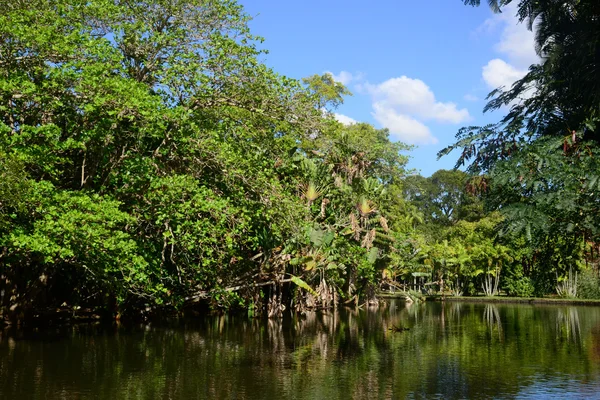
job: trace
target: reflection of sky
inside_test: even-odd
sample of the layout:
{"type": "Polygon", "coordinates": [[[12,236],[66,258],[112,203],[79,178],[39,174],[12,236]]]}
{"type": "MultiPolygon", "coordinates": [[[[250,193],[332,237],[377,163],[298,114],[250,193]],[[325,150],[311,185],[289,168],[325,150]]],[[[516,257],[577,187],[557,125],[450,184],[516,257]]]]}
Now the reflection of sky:
{"type": "Polygon", "coordinates": [[[600,398],[600,382],[597,381],[587,382],[583,375],[580,381],[567,376],[536,376],[533,383],[522,388],[515,397],[518,399],[596,399],[600,398]]]}

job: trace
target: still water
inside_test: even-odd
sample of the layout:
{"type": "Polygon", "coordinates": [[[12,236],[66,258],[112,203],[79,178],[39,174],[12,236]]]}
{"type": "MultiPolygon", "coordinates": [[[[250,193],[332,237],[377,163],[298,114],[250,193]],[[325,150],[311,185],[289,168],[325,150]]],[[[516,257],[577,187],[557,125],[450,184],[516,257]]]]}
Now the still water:
{"type": "Polygon", "coordinates": [[[600,307],[509,305],[449,302],[406,306],[403,302],[391,300],[385,307],[312,314],[299,318],[286,317],[283,321],[254,320],[239,316],[220,316],[168,325],[103,326],[83,325],[33,332],[0,330],[0,399],[306,399],[503,398],[541,399],[550,398],[600,398],[600,307]],[[393,327],[410,328],[403,332],[393,331],[393,327]]]}

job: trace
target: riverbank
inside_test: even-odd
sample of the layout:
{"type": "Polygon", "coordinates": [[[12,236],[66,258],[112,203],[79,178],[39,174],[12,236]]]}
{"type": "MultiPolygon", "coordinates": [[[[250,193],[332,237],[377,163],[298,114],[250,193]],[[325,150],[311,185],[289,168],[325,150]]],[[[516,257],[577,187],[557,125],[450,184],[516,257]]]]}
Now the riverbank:
{"type": "MultiPolygon", "coordinates": [[[[461,301],[474,302],[497,303],[522,303],[533,304],[574,305],[600,306],[600,300],[594,299],[578,299],[556,298],[527,298],[496,296],[483,296],[479,297],[445,297],[444,301],[461,301]]],[[[441,300],[441,296],[438,296],[437,300],[441,300]]]]}
{"type": "MultiPolygon", "coordinates": [[[[515,303],[538,304],[571,305],[600,306],[600,299],[575,299],[552,297],[545,297],[541,298],[537,297],[529,298],[520,297],[498,296],[452,296],[430,295],[425,295],[424,298],[428,301],[468,302],[502,303],[515,303]]],[[[404,297],[401,293],[380,293],[377,297],[388,299],[399,299],[404,297]]]]}

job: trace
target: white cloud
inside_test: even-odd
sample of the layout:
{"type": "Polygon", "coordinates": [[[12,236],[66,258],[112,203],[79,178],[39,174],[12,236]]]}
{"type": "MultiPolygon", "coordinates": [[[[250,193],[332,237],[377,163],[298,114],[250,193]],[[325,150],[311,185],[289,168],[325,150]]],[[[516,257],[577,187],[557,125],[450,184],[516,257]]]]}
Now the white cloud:
{"type": "Polygon", "coordinates": [[[431,133],[428,127],[421,122],[407,115],[398,113],[395,109],[384,104],[377,102],[373,104],[373,109],[372,116],[383,126],[389,129],[392,137],[412,144],[436,144],[438,141],[431,133]]]}
{"type": "Polygon", "coordinates": [[[451,102],[444,103],[436,102],[428,112],[424,114],[424,118],[432,118],[440,122],[444,122],[457,124],[471,119],[471,116],[466,108],[458,109],[456,104],[451,102]]]}
{"type": "Polygon", "coordinates": [[[503,8],[503,12],[495,15],[491,18],[485,21],[481,28],[489,30],[501,29],[499,40],[494,46],[494,50],[500,54],[502,58],[496,58],[489,61],[482,69],[482,76],[485,83],[491,89],[495,89],[503,85],[505,90],[509,89],[515,81],[523,77],[527,72],[528,68],[531,64],[538,63],[540,59],[535,50],[534,32],[528,30],[526,23],[519,23],[517,15],[517,2],[512,2],[503,8]]]}
{"type": "Polygon", "coordinates": [[[527,72],[527,70],[520,70],[501,59],[493,59],[486,64],[482,69],[482,76],[485,82],[490,89],[495,89],[501,87],[505,90],[510,89],[513,83],[524,76],[527,72]]]}
{"type": "Polygon", "coordinates": [[[392,107],[399,113],[407,115],[412,115],[424,119],[432,119],[444,123],[459,123],[471,119],[468,110],[464,108],[458,109],[456,104],[451,102],[444,103],[436,101],[434,94],[428,86],[423,81],[402,76],[402,77],[390,79],[378,85],[366,85],[368,91],[373,97],[375,101],[387,107],[392,107]]]}
{"type": "Polygon", "coordinates": [[[433,120],[440,123],[449,123],[456,124],[469,120],[471,116],[466,108],[459,109],[455,103],[437,101],[433,91],[423,81],[405,76],[392,78],[378,84],[365,83],[362,87],[365,93],[371,94],[373,111],[372,115],[379,124],[390,130],[390,134],[395,138],[411,144],[434,144],[438,142],[428,127],[423,121],[433,120]]]}
{"type": "Polygon", "coordinates": [[[515,65],[519,67],[527,67],[532,64],[539,62],[539,57],[535,50],[534,32],[528,30],[525,23],[517,23],[517,18],[511,18],[507,23],[501,35],[500,41],[496,44],[495,48],[499,53],[503,54],[515,65]]]}
{"type": "Polygon", "coordinates": [[[352,125],[358,123],[358,121],[348,116],[342,114],[336,113],[334,113],[334,117],[336,120],[344,125],[352,125]]]}
{"type": "Polygon", "coordinates": [[[530,65],[539,61],[539,57],[535,51],[535,47],[534,32],[529,30],[526,23],[520,23],[517,16],[517,2],[513,2],[503,8],[503,12],[494,16],[498,21],[502,29],[499,42],[495,46],[495,50],[507,57],[509,61],[518,68],[526,68],[530,65]]]}
{"type": "Polygon", "coordinates": [[[359,81],[363,79],[363,74],[361,73],[356,73],[354,74],[350,72],[346,71],[342,71],[341,70],[339,74],[334,74],[333,72],[329,71],[325,71],[325,73],[332,75],[333,79],[337,82],[341,83],[346,86],[350,84],[351,82],[355,82],[359,81]]]}

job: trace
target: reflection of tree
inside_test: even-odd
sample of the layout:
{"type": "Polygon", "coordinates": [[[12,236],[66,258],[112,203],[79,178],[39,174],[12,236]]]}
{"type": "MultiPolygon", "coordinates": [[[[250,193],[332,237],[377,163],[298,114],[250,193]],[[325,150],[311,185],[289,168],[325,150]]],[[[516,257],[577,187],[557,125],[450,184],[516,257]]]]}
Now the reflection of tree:
{"type": "Polygon", "coordinates": [[[556,324],[557,338],[565,338],[574,343],[581,343],[581,330],[578,309],[574,307],[567,307],[558,309],[556,324]]]}
{"type": "Polygon", "coordinates": [[[488,328],[492,331],[497,330],[499,339],[503,338],[502,324],[498,308],[496,304],[486,304],[484,309],[483,318],[488,328]]]}
{"type": "Polygon", "coordinates": [[[461,310],[463,306],[463,302],[452,302],[450,307],[449,310],[449,320],[459,322],[461,318],[461,310]]]}
{"type": "Polygon", "coordinates": [[[39,398],[52,397],[52,393],[61,393],[65,399],[97,397],[102,398],[292,398],[297,399],[334,398],[467,398],[514,397],[526,386],[534,384],[540,375],[585,376],[590,382],[600,378],[600,369],[594,347],[600,340],[600,308],[535,307],[528,305],[491,305],[451,302],[426,303],[405,308],[403,302],[392,301],[387,308],[378,310],[341,308],[327,313],[308,313],[304,316],[271,321],[227,315],[212,317],[171,327],[143,326],[110,329],[74,327],[63,332],[57,341],[47,342],[24,340],[2,332],[0,344],[0,392],[4,398],[23,398],[22,393],[39,393],[39,398]],[[393,332],[392,326],[408,327],[409,331],[393,332]]]}
{"type": "Polygon", "coordinates": [[[268,339],[274,355],[279,355],[284,353],[285,349],[285,342],[284,337],[282,331],[282,324],[280,319],[269,318],[266,322],[267,326],[268,339]]]}

